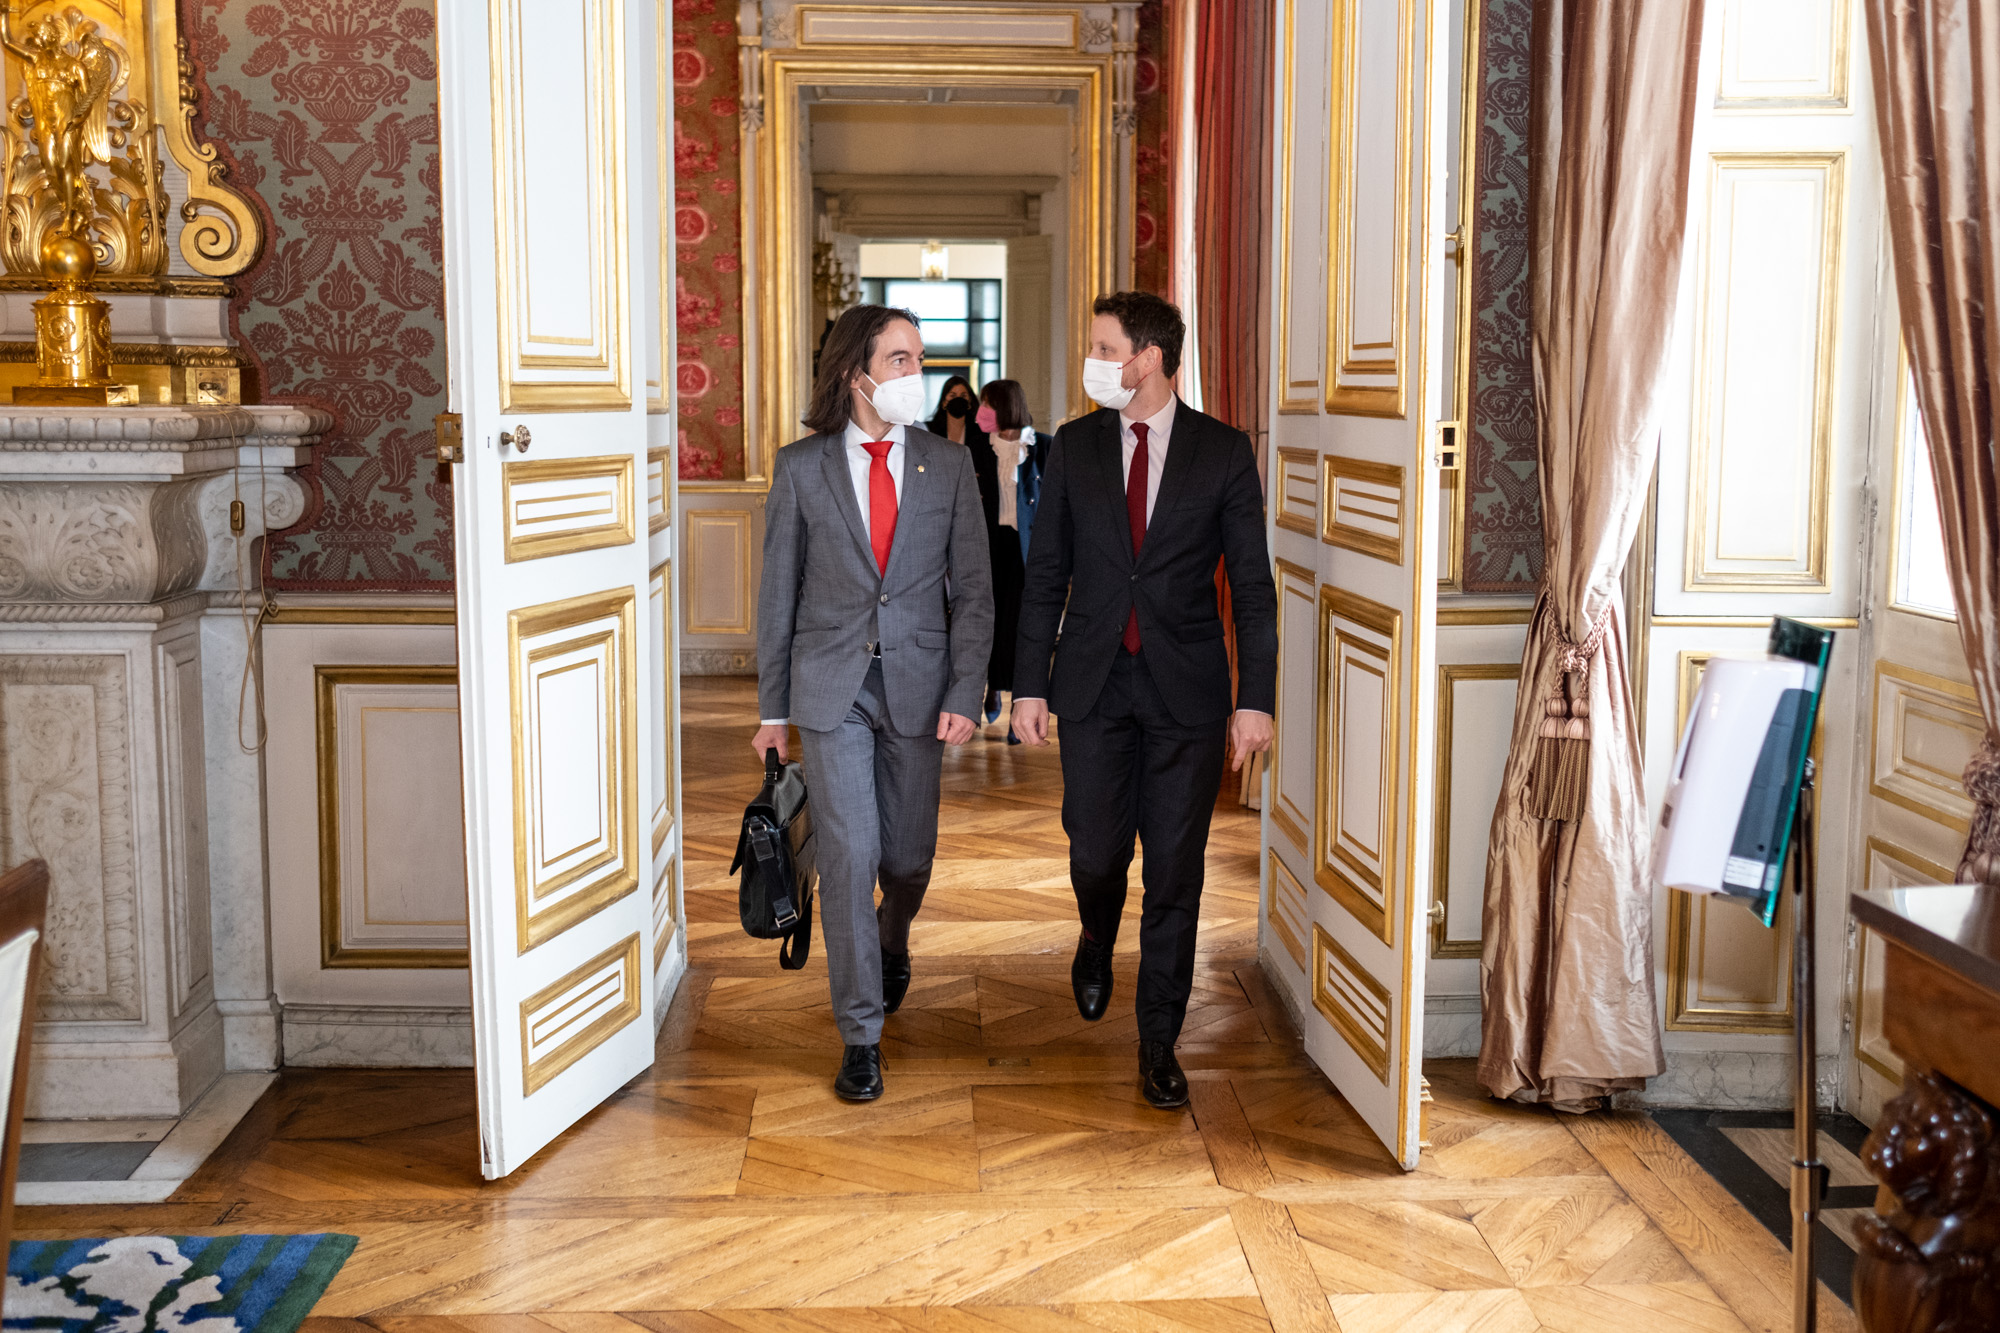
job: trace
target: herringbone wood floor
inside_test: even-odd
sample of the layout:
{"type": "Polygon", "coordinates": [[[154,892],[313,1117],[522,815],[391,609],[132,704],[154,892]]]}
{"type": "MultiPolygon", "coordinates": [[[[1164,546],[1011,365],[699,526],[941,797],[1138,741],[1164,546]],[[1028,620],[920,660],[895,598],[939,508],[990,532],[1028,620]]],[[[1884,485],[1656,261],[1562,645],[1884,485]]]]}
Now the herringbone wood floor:
{"type": "MultiPolygon", "coordinates": [[[[1077,927],[1065,875],[1055,754],[1002,745],[998,726],[949,758],[939,874],[914,936],[917,982],[886,1032],[888,1095],[870,1107],[842,1105],[827,1086],[838,1056],[820,961],[798,976],[777,971],[771,946],[741,936],[724,870],[755,767],[746,749],[755,703],[748,681],[688,680],[684,695],[690,973],[662,1031],[656,1065],[507,1181],[480,1183],[471,1079],[461,1072],[288,1071],[201,1173],[161,1206],[19,1209],[16,1224],[27,1237],[342,1229],[362,1239],[304,1333],[626,1333],[716,1330],[1026,1332],[1030,1330],[1393,1331],[1780,1330],[1790,1328],[1786,1259],[1774,1240],[1641,1115],[1568,1118],[1484,1099],[1461,1062],[1432,1064],[1431,1147],[1417,1173],[1401,1174],[1310,1062],[1256,964],[1257,823],[1229,805],[1217,812],[1194,1001],[1181,1050],[1194,1090],[1187,1112],[1153,1111],[1136,1095],[1130,930],[1112,1013],[1095,1026],[1077,1018],[1066,976],[1077,927]]],[[[1826,1298],[1829,1330],[1853,1326],[1826,1298]]]]}

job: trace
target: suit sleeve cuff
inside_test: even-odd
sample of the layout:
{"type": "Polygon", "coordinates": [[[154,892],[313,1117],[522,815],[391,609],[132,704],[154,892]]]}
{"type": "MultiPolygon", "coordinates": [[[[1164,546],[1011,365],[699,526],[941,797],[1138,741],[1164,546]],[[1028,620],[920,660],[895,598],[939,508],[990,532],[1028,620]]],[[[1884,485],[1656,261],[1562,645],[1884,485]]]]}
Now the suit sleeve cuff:
{"type": "Polygon", "coordinates": [[[760,725],[765,726],[780,726],[789,724],[789,718],[764,718],[760,720],[760,725]]]}
{"type": "Polygon", "coordinates": [[[1248,708],[1238,708],[1235,712],[1242,713],[1248,713],[1270,718],[1274,715],[1263,710],[1248,708]]]}

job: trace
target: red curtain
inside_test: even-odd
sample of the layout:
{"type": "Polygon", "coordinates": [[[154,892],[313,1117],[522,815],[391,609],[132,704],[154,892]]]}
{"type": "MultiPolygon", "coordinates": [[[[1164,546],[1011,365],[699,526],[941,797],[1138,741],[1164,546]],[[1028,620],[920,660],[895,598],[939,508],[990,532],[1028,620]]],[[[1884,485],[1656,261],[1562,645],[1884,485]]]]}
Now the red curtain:
{"type": "Polygon", "coordinates": [[[1195,6],[1194,86],[1191,100],[1195,132],[1196,188],[1193,245],[1197,278],[1194,305],[1204,411],[1250,434],[1261,461],[1266,451],[1268,394],[1271,204],[1271,135],[1275,21],[1272,0],[1181,0],[1195,6]]]}

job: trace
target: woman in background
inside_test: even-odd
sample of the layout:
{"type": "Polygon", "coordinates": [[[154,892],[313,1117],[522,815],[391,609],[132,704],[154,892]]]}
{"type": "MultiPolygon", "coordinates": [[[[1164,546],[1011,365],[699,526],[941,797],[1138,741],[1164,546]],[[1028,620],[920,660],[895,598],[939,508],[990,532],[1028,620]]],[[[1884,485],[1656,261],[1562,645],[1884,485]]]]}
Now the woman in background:
{"type": "Polygon", "coordinates": [[[978,401],[968,380],[962,375],[952,375],[944,384],[937,410],[927,424],[927,429],[932,433],[969,447],[975,444],[979,435],[973,420],[978,401]]]}
{"type": "MultiPolygon", "coordinates": [[[[974,423],[980,437],[970,446],[985,511],[992,562],[995,610],[995,637],[987,675],[986,721],[999,717],[1002,690],[1011,691],[1014,671],[1014,635],[1018,626],[1025,560],[1039,497],[1040,480],[1052,437],[1034,431],[1025,393],[1017,381],[1004,379],[988,382],[981,391],[974,423]]],[[[1019,743],[1010,730],[1008,744],[1019,743]]]]}

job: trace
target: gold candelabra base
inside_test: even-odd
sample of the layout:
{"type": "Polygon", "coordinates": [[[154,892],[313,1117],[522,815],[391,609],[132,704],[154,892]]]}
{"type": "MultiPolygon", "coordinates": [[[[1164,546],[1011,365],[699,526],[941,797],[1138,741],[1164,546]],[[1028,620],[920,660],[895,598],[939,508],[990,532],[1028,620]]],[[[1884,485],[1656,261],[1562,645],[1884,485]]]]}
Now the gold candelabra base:
{"type": "Polygon", "coordinates": [[[108,303],[90,294],[86,286],[96,267],[90,245],[71,236],[58,234],[45,240],[42,247],[43,272],[55,283],[49,294],[35,301],[39,377],[32,383],[13,388],[14,404],[53,406],[101,406],[110,404],[123,388],[110,380],[111,339],[108,303]]]}

